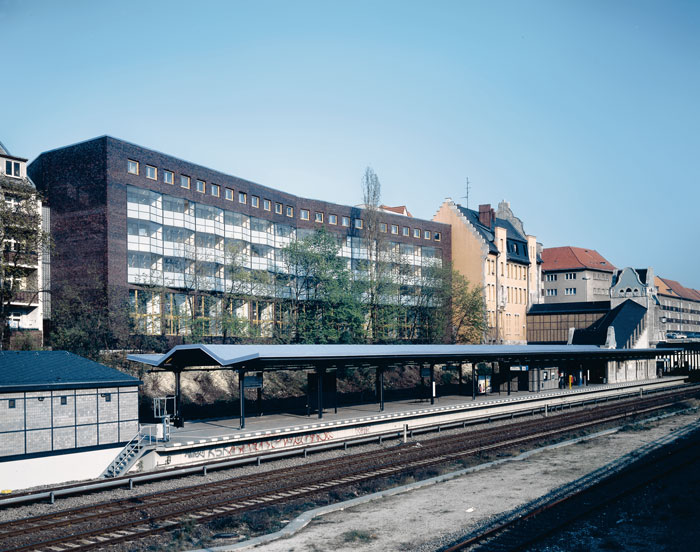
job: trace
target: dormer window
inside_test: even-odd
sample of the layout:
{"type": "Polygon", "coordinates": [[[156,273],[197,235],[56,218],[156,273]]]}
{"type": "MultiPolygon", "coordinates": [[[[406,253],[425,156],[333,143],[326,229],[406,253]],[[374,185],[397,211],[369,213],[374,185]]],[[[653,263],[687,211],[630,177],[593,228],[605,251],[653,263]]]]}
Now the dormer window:
{"type": "Polygon", "coordinates": [[[11,161],[6,159],[6,176],[20,177],[21,173],[20,168],[20,163],[11,161]]]}

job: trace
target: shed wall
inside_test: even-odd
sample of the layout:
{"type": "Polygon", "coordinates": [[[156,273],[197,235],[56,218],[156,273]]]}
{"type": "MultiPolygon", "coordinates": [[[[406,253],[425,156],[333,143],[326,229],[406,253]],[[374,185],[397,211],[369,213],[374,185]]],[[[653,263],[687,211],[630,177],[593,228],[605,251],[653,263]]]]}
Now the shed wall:
{"type": "Polygon", "coordinates": [[[138,387],[120,387],[8,393],[0,394],[0,458],[21,455],[58,452],[72,449],[128,442],[138,432],[138,387]]]}

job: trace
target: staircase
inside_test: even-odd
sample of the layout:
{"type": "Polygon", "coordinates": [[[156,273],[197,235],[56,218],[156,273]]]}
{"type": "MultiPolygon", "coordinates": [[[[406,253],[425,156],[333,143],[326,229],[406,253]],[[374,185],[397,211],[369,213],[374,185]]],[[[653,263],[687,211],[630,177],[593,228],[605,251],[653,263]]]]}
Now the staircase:
{"type": "Polygon", "coordinates": [[[131,466],[142,457],[144,453],[155,448],[151,434],[140,432],[131,440],[103,472],[100,477],[103,478],[114,478],[126,473],[131,466]]]}

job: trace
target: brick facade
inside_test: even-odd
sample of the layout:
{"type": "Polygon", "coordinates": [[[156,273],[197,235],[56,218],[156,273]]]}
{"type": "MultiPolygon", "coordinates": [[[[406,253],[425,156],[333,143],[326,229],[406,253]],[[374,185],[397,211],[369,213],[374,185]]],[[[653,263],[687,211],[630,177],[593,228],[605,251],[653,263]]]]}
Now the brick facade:
{"type": "MultiPolygon", "coordinates": [[[[51,211],[51,230],[55,245],[52,260],[51,286],[55,297],[60,296],[62,286],[68,283],[102,291],[94,301],[110,301],[109,307],[115,309],[125,300],[130,290],[138,287],[129,278],[127,265],[128,243],[127,188],[132,187],[217,208],[300,229],[316,230],[322,227],[339,236],[363,237],[363,231],[353,228],[352,219],[363,219],[363,209],[300,197],[279,190],[267,187],[110,137],[105,136],[77,144],[43,153],[28,168],[29,173],[48,200],[51,211]],[[138,174],[131,174],[126,170],[129,159],[138,163],[138,174]],[[153,180],[146,177],[146,166],[157,168],[157,178],[153,180]],[[206,182],[206,194],[196,191],[196,179],[206,182]],[[190,177],[190,190],[179,186],[182,175],[190,177]],[[220,187],[219,197],[214,197],[210,192],[212,183],[220,187]],[[173,184],[164,182],[164,170],[173,174],[173,184]],[[309,221],[300,219],[300,209],[309,209],[309,221]],[[349,217],[351,222],[349,229],[341,226],[342,217],[349,217]],[[238,201],[239,191],[248,195],[245,205],[238,201]],[[233,201],[225,198],[225,188],[233,190],[233,201]],[[329,224],[330,214],[338,216],[338,225],[329,224]],[[323,213],[323,223],[314,222],[316,212],[323,213]],[[267,211],[262,207],[265,199],[271,201],[271,210],[267,211]],[[253,196],[259,198],[259,208],[250,203],[253,196]],[[287,207],[293,208],[293,217],[286,216],[287,207]],[[282,213],[276,212],[276,204],[282,205],[282,213]]],[[[449,225],[381,211],[381,221],[387,224],[386,238],[394,242],[433,248],[442,263],[449,263],[451,254],[451,230],[449,225]],[[398,235],[390,234],[391,224],[399,227],[398,235]],[[402,227],[410,227],[409,236],[402,235],[402,227]],[[413,237],[415,228],[420,229],[420,238],[413,237]]]]}

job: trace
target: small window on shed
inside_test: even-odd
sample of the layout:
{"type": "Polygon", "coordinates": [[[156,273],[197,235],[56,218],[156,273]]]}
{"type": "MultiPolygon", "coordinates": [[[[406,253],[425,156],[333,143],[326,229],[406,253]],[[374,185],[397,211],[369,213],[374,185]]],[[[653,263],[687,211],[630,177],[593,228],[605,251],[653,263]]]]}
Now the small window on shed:
{"type": "Polygon", "coordinates": [[[8,408],[12,409],[16,408],[16,399],[9,399],[8,402],[8,408]]]}

